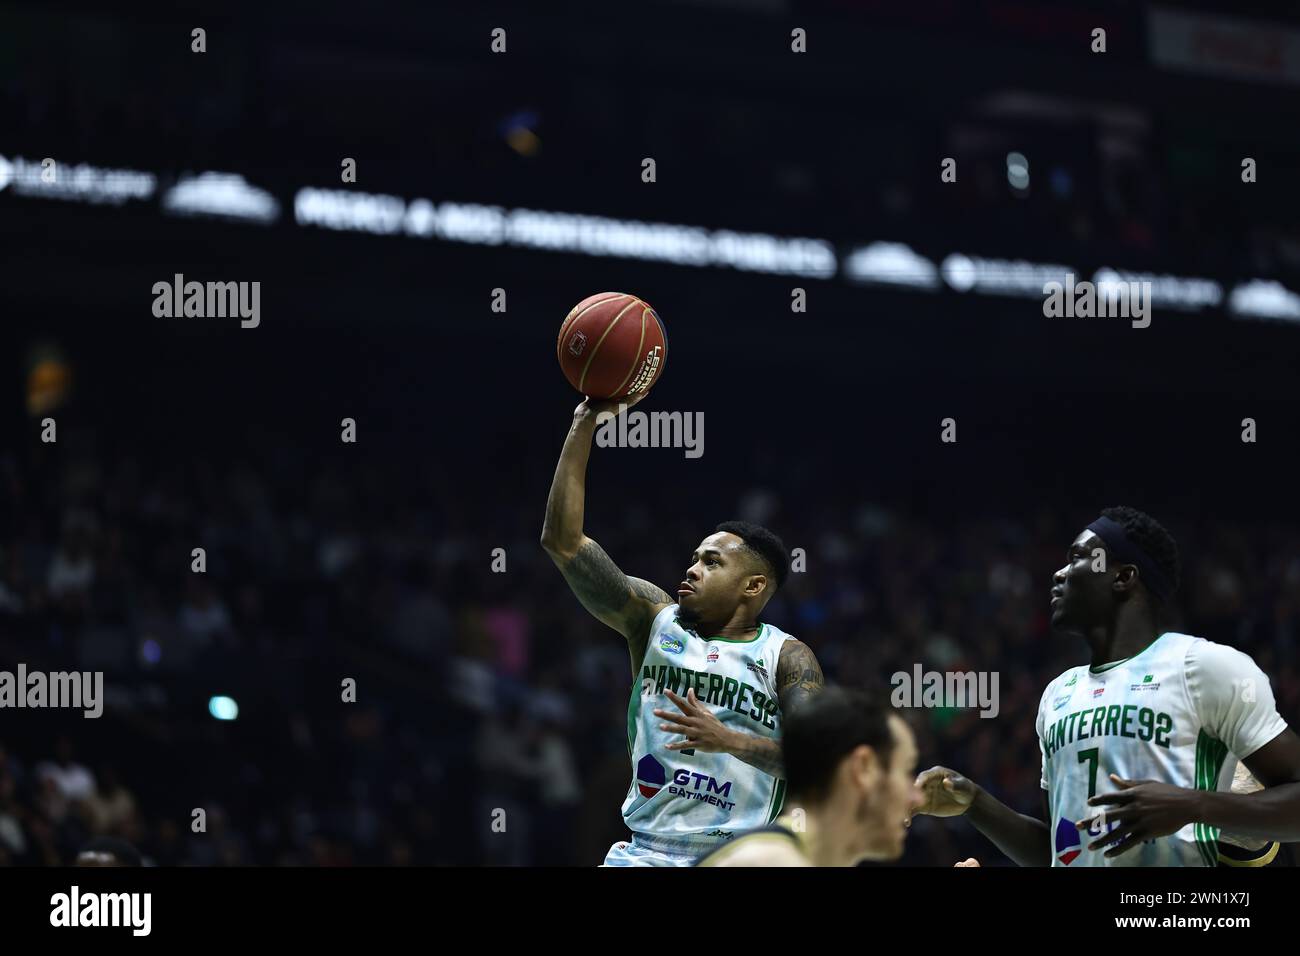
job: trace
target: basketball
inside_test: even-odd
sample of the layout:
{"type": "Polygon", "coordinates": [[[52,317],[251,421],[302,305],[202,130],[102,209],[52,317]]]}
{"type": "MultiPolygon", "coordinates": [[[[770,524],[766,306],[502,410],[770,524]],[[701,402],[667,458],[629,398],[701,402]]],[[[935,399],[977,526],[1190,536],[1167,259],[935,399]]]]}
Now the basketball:
{"type": "Polygon", "coordinates": [[[665,329],[657,313],[648,303],[630,294],[607,292],[586,297],[571,310],[561,327],[557,340],[557,358],[568,381],[577,391],[594,399],[619,399],[638,394],[650,388],[657,380],[665,366],[667,346],[665,329]]]}

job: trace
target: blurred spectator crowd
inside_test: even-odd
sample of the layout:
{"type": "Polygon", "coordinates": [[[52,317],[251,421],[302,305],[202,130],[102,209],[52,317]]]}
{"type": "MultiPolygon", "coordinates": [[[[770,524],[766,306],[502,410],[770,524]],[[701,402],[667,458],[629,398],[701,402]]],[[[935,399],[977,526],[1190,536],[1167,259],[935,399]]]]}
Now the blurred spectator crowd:
{"type": "MultiPolygon", "coordinates": [[[[0,544],[0,668],[104,670],[107,704],[99,721],[48,711],[7,712],[0,723],[0,864],[65,864],[94,835],[122,836],[158,865],[539,864],[594,865],[622,831],[619,810],[629,779],[624,726],[631,675],[625,642],[584,613],[537,544],[549,463],[535,462],[525,492],[499,478],[453,491],[435,461],[339,467],[260,447],[246,459],[175,461],[73,446],[0,458],[11,532],[0,544]],[[230,696],[240,708],[236,720],[217,721],[207,709],[215,695],[230,696]],[[193,572],[194,548],[205,549],[206,572],[193,572]],[[347,678],[356,681],[356,703],[343,701],[347,678]]],[[[901,507],[857,499],[852,477],[799,460],[824,480],[816,497],[781,496],[782,473],[765,471],[766,486],[739,488],[732,514],[684,517],[669,483],[651,482],[624,508],[592,488],[587,529],[628,572],[664,583],[679,580],[691,550],[717,521],[738,517],[765,523],[807,554],[807,572],[794,574],[764,616],[812,645],[830,680],[888,690],[890,673],[913,668],[999,671],[1001,707],[995,720],[957,709],[911,711],[924,765],[952,765],[1027,813],[1039,811],[1039,757],[1032,724],[1042,687],[1061,670],[1084,659],[1083,649],[1047,629],[1048,580],[1088,513],[1059,512],[978,516],[953,525],[901,507]]],[[[1284,718],[1300,715],[1300,526],[1157,514],[1183,542],[1182,630],[1240,647],[1270,675],[1284,718]]],[[[999,855],[963,823],[920,821],[910,834],[906,862],[947,866],[969,854],[997,864],[999,855]]]]}

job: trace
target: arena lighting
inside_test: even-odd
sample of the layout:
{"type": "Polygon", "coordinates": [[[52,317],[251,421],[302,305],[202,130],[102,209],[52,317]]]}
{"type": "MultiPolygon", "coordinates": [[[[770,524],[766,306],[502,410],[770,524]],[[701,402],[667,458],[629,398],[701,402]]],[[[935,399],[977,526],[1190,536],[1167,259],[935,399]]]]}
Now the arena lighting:
{"type": "Polygon", "coordinates": [[[596,256],[613,256],[701,267],[714,266],[761,273],[830,278],[838,267],[834,250],[827,240],[707,229],[703,227],[620,219],[573,213],[450,202],[436,204],[426,199],[405,200],[396,196],[303,187],[294,198],[294,214],[297,225],[345,231],[409,235],[451,241],[539,249],[596,256]]]}
{"type": "Polygon", "coordinates": [[[1007,155],[1006,161],[1008,184],[1018,193],[1022,193],[1028,190],[1030,183],[1029,164],[1028,160],[1022,153],[1012,152],[1007,155]]]}
{"type": "Polygon", "coordinates": [[[940,287],[938,267],[929,259],[917,253],[906,244],[879,241],[853,250],[845,259],[844,274],[851,281],[867,284],[896,285],[919,289],[934,290],[940,287]]]}
{"type": "Polygon", "coordinates": [[[231,698],[227,696],[213,696],[208,703],[209,714],[216,719],[225,721],[234,720],[238,717],[239,709],[237,703],[231,698]]]}
{"type": "Polygon", "coordinates": [[[1223,286],[1217,281],[1207,278],[1194,278],[1119,270],[1103,266],[1093,274],[1093,282],[1099,287],[1113,283],[1149,282],[1151,286],[1151,300],[1153,305],[1184,311],[1193,311],[1209,307],[1216,307],[1223,302],[1223,286]]]}
{"type": "Polygon", "coordinates": [[[1275,281],[1256,279],[1235,286],[1229,296],[1228,307],[1230,313],[1241,316],[1282,319],[1300,322],[1300,295],[1275,281]]]}
{"type": "MultiPolygon", "coordinates": [[[[294,222],[300,226],[488,245],[501,245],[597,256],[610,256],[700,267],[721,267],[758,273],[827,279],[835,277],[839,263],[831,242],[823,239],[709,229],[705,227],[471,203],[442,202],[384,194],[304,187],[294,197],[294,222]]],[[[1080,273],[1066,265],[988,258],[953,252],[937,266],[905,244],[880,241],[856,247],[844,257],[845,275],[852,283],[932,290],[942,287],[983,295],[1041,298],[1046,282],[1065,282],[1066,273],[1080,273]]],[[[44,182],[42,161],[0,155],[0,191],[19,196],[114,205],[152,198],[158,191],[157,175],[137,170],[57,163],[55,182],[44,182]]],[[[160,204],[166,215],[208,216],[269,225],[279,219],[280,203],[270,192],[251,185],[240,174],[209,171],[183,177],[163,195],[160,204]]],[[[1224,305],[1224,286],[1214,279],[1153,274],[1102,267],[1093,274],[1095,284],[1151,281],[1153,304],[1187,312],[1224,305]]],[[[1300,321],[1300,295],[1275,281],[1258,279],[1235,285],[1225,307],[1233,316],[1300,321]]]]}
{"type": "Polygon", "coordinates": [[[1022,260],[992,259],[953,253],[944,258],[940,268],[944,280],[954,291],[990,295],[999,295],[1030,298],[1044,298],[1044,285],[1049,282],[1065,283],[1067,273],[1078,273],[1072,268],[1066,265],[1033,263],[1022,260]]]}
{"type": "Polygon", "coordinates": [[[270,193],[249,184],[241,175],[209,171],[193,176],[187,175],[163,194],[162,207],[167,214],[183,216],[205,216],[253,222],[265,225],[273,223],[279,218],[280,204],[270,193]]]}
{"type": "Polygon", "coordinates": [[[299,190],[294,199],[295,222],[300,225],[309,225],[331,230],[368,232],[374,234],[393,234],[401,232],[406,209],[406,202],[397,196],[305,188],[299,190]]]}
{"type": "Polygon", "coordinates": [[[13,194],[30,197],[103,204],[120,205],[130,200],[152,199],[157,187],[157,177],[151,173],[128,169],[96,167],[85,163],[73,165],[56,160],[53,169],[53,181],[47,181],[46,169],[41,160],[30,160],[17,156],[10,160],[0,155],[0,188],[11,185],[13,194]]]}

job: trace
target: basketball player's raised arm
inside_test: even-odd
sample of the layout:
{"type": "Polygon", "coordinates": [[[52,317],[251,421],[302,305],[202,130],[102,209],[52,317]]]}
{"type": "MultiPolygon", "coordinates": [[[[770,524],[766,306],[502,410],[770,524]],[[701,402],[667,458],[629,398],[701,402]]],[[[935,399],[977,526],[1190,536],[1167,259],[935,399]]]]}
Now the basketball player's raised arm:
{"type": "MultiPolygon", "coordinates": [[[[549,494],[541,539],[541,544],[560,570],[576,597],[591,614],[627,638],[634,670],[643,657],[651,625],[657,613],[674,601],[662,589],[642,579],[625,575],[596,541],[583,532],[586,471],[598,415],[604,411],[617,412],[617,403],[585,401],[577,407],[558,462],[549,494]]],[[[628,408],[644,397],[644,392],[625,404],[628,408]]]]}

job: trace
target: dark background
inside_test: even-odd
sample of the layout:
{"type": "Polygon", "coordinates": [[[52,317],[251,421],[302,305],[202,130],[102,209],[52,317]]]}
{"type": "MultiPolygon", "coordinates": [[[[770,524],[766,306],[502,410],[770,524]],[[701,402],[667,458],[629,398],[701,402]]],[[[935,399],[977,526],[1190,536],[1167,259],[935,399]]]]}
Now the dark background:
{"type": "MultiPolygon", "coordinates": [[[[577,397],[555,367],[554,335],[571,306],[595,291],[633,291],[656,306],[670,334],[667,370],[642,409],[705,412],[705,456],[687,460],[680,449],[595,449],[585,529],[629,572],[672,588],[698,539],[732,516],[764,521],[809,558],[765,617],[811,644],[832,680],[885,688],[893,670],[970,668],[1001,673],[1001,716],[915,712],[923,763],[956,766],[1021,810],[1038,811],[1034,710],[1044,684],[1083,653],[1046,629],[1046,593],[1070,539],[1105,505],[1147,509],[1179,538],[1185,564],[1181,627],[1250,652],[1271,677],[1285,719],[1300,711],[1300,521],[1294,501],[1298,328],[1292,323],[1156,309],[1146,330],[1119,319],[1045,319],[1039,300],[865,288],[849,282],[324,230],[294,224],[293,195],[303,185],[826,239],[840,255],[872,240],[904,242],[937,261],[950,252],[1217,278],[1300,283],[1295,84],[1172,71],[1153,64],[1147,7],[1128,3],[984,2],[569,5],[554,9],[318,5],[309,16],[247,4],[118,18],[89,7],[0,4],[0,155],[151,170],[165,189],[183,172],[236,171],[282,203],[273,226],[164,216],[157,199],[103,207],[0,192],[1,667],[103,669],[113,697],[100,721],[29,710],[0,716],[0,863],[65,863],[92,833],[123,834],[160,864],[595,863],[621,835],[628,666],[622,640],[586,616],[537,544],[549,479],[577,397]],[[181,272],[187,279],[262,282],[261,327],[241,330],[237,319],[154,318],[152,285],[181,272]],[[30,372],[37,355],[54,355],[72,382],[49,411],[33,411],[30,372]],[[536,150],[511,148],[502,122],[530,110],[536,150]],[[1030,158],[1031,189],[1018,196],[1004,176],[1010,149],[1030,158]],[[61,792],[58,756],[93,772],[91,790],[61,792]],[[239,719],[218,724],[206,711],[216,693],[238,700],[239,719]],[[343,156],[358,160],[357,185],[337,181],[343,156]],[[1092,27],[1108,29],[1108,53],[1088,52],[1092,27]],[[208,575],[190,573],[190,550],[207,548],[208,575]],[[788,51],[793,27],[808,29],[808,54],[788,51]],[[188,832],[193,808],[208,810],[208,834],[188,832]],[[208,53],[190,53],[192,27],[207,28],[208,53]],[[357,419],[358,443],[339,442],[341,418],[357,419]],[[958,183],[939,182],[944,156],[958,159],[958,183]],[[1242,156],[1258,160],[1259,182],[1241,183],[1242,156]],[[357,704],[339,702],[344,676],[358,680],[357,704]],[[939,442],[942,418],[957,419],[957,444],[939,442]],[[44,415],[57,419],[58,443],[39,441],[44,415]],[[490,53],[490,30],[507,30],[508,53],[490,53]],[[83,571],[74,587],[55,581],[55,566],[83,571]],[[807,290],[808,312],[790,312],[793,287],[807,290]],[[643,157],[656,158],[658,182],[640,181],[643,157]],[[490,572],[493,548],[506,549],[507,573],[490,572]],[[507,833],[491,831],[492,809],[507,809],[507,833]],[[1258,422],[1258,442],[1241,442],[1244,417],[1258,422]],[[490,311],[494,288],[507,291],[507,312],[490,311]]],[[[905,860],[946,866],[967,855],[1005,862],[963,822],[917,824],[905,860]]],[[[1273,37],[1300,27],[1294,16],[1244,22],[1273,37]]],[[[1238,52],[1242,62],[1283,55],[1259,45],[1238,52]]]]}

